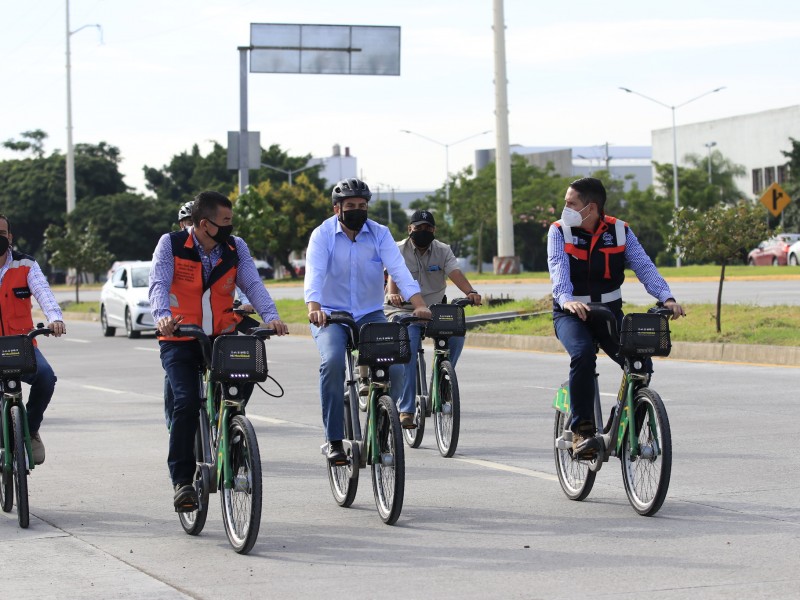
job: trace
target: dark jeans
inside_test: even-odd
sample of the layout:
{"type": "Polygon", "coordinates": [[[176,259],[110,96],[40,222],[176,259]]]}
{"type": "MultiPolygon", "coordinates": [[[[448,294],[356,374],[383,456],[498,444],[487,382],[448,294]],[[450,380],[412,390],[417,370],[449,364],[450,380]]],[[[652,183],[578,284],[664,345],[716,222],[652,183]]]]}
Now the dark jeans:
{"type": "Polygon", "coordinates": [[[196,465],[194,454],[194,443],[200,406],[200,381],[199,374],[203,361],[200,344],[195,341],[160,341],[160,356],[173,396],[168,457],[168,465],[173,485],[193,481],[196,465]]]}
{"type": "Polygon", "coordinates": [[[34,347],[37,369],[35,373],[21,376],[20,379],[31,386],[26,407],[29,430],[31,434],[37,433],[43,420],[43,415],[52,398],[57,379],[51,367],[38,348],[34,347]]]}
{"type": "MultiPolygon", "coordinates": [[[[571,313],[554,311],[553,319],[556,335],[570,356],[569,390],[572,418],[569,424],[571,430],[575,431],[579,423],[583,421],[594,422],[594,378],[596,363],[595,339],[606,354],[623,367],[624,361],[617,357],[619,346],[618,339],[612,339],[602,322],[583,321],[571,313]]],[[[614,311],[619,328],[623,316],[621,311],[614,311]]],[[[595,427],[602,428],[603,424],[599,423],[595,427]]]]}

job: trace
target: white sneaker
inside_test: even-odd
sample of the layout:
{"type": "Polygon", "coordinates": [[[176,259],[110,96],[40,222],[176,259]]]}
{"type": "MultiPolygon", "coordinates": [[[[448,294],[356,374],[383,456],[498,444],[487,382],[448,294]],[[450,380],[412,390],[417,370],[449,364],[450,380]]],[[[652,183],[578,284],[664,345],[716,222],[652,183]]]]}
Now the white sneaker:
{"type": "Polygon", "coordinates": [[[36,465],[42,464],[45,460],[45,448],[41,438],[39,431],[31,435],[31,441],[34,463],[36,465]]]}

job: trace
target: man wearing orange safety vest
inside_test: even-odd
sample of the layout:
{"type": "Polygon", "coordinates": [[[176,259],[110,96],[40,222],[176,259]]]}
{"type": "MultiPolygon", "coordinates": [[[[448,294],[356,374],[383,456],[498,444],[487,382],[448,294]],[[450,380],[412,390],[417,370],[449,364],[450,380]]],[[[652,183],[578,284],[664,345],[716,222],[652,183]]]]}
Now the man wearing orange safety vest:
{"type": "MultiPolygon", "coordinates": [[[[0,213],[0,336],[28,334],[33,328],[31,296],[35,298],[47,319],[47,326],[56,337],[66,333],[61,310],[38,264],[33,257],[13,250],[11,228],[8,218],[0,213]]],[[[41,464],[45,459],[45,448],[39,432],[44,413],[52,398],[57,379],[51,367],[37,347],[34,347],[37,369],[35,373],[24,375],[19,379],[31,386],[26,406],[34,463],[41,464]]]]}
{"type": "Polygon", "coordinates": [[[242,239],[231,235],[233,214],[231,201],[219,192],[205,191],[197,195],[192,212],[192,227],[162,236],[154,252],[150,276],[149,296],[152,314],[159,334],[161,361],[174,394],[168,458],[170,474],[175,493],[173,501],[176,511],[191,511],[197,509],[197,497],[193,485],[195,471],[194,442],[200,405],[198,369],[203,363],[200,345],[195,339],[172,336],[175,328],[182,324],[200,325],[210,337],[234,333],[240,317],[232,311],[237,286],[246,294],[266,325],[283,335],[289,330],[280,319],[274,303],[264,287],[246,244],[242,239]]]}

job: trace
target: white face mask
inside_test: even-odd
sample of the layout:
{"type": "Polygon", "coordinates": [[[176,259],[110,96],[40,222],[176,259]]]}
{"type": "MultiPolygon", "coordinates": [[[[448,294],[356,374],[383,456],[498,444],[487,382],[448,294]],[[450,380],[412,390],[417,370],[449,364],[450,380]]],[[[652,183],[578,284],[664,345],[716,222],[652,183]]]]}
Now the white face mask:
{"type": "Polygon", "coordinates": [[[586,218],[581,216],[582,211],[589,207],[587,204],[581,211],[577,211],[571,208],[565,206],[562,212],[561,220],[565,226],[572,227],[579,227],[586,218]]]}

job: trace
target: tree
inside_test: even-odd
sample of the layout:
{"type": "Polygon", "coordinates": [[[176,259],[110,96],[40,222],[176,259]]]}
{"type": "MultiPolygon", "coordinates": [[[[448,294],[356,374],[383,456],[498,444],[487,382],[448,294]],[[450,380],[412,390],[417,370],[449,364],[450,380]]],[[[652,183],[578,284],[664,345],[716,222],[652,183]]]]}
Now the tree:
{"type": "Polygon", "coordinates": [[[782,153],[788,160],[786,164],[788,167],[790,179],[782,184],[784,191],[788,194],[792,201],[784,210],[782,214],[784,231],[800,231],[800,141],[793,138],[789,138],[793,148],[789,151],[782,151],[782,153]]]}
{"type": "Polygon", "coordinates": [[[9,149],[22,152],[29,151],[37,158],[43,158],[44,154],[44,141],[49,135],[38,128],[37,130],[27,131],[20,134],[24,139],[20,141],[16,141],[12,139],[5,141],[2,145],[9,149]]]}
{"type": "Polygon", "coordinates": [[[384,200],[376,199],[374,195],[369,204],[369,218],[388,227],[396,240],[406,238],[408,229],[409,219],[400,202],[393,200],[384,200]],[[389,221],[389,207],[391,204],[391,224],[389,221]]]}
{"type": "MultiPolygon", "coordinates": [[[[64,225],[66,213],[65,156],[56,151],[48,156],[44,156],[43,141],[47,136],[39,130],[22,134],[28,139],[33,140],[29,149],[34,152],[35,157],[0,161],[0,212],[8,216],[11,222],[16,244],[30,254],[36,255],[40,251],[46,227],[51,224],[64,225]]],[[[99,196],[122,193],[128,190],[119,171],[120,154],[117,148],[104,142],[96,144],[76,144],[75,149],[75,164],[77,199],[77,208],[86,200],[99,196]]]]}
{"type": "Polygon", "coordinates": [[[108,250],[121,260],[149,260],[160,237],[175,228],[178,206],[136,194],[122,193],[85,199],[77,205],[75,211],[70,214],[68,221],[76,232],[84,230],[90,223],[94,223],[94,229],[107,246],[108,250]]]}
{"type": "Polygon", "coordinates": [[[108,251],[90,222],[83,230],[77,230],[68,225],[66,231],[57,225],[50,225],[45,232],[45,249],[50,255],[50,262],[57,267],[67,269],[75,269],[77,274],[75,281],[75,301],[79,303],[79,290],[80,282],[84,273],[96,274],[107,269],[114,259],[113,255],[108,251]]]}
{"type": "Polygon", "coordinates": [[[235,230],[248,244],[254,255],[267,255],[273,257],[288,270],[293,279],[296,275],[289,261],[290,253],[306,251],[311,231],[332,214],[331,200],[319,190],[303,172],[290,187],[286,181],[278,186],[269,181],[262,182],[234,201],[234,222],[235,230]]]}
{"type": "Polygon", "coordinates": [[[671,241],[673,248],[679,245],[687,259],[702,262],[711,261],[721,266],[716,308],[716,331],[721,334],[721,300],[726,266],[737,259],[745,248],[751,247],[768,236],[769,231],[764,219],[764,209],[746,202],[741,202],[735,206],[720,204],[704,212],[689,208],[681,209],[676,216],[675,231],[671,241]]]}

